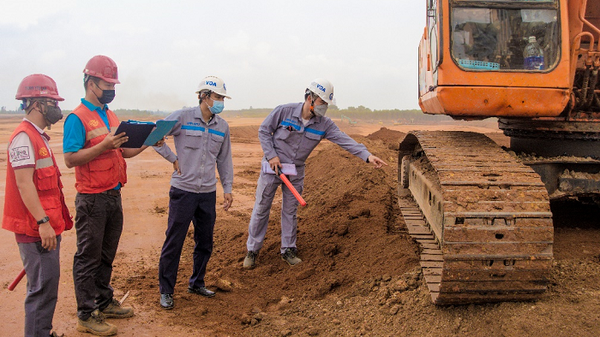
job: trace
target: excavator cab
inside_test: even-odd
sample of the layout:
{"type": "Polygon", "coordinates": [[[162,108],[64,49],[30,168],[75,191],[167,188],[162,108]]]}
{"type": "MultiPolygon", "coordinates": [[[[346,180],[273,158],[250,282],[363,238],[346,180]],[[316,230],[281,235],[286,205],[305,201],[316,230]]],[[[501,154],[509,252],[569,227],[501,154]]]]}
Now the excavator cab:
{"type": "Polygon", "coordinates": [[[461,119],[480,119],[490,117],[539,117],[560,115],[568,104],[570,83],[569,78],[570,64],[568,20],[566,14],[566,0],[497,0],[483,1],[461,0],[427,0],[427,26],[419,47],[419,104],[425,113],[444,114],[461,119]],[[538,56],[527,55],[532,46],[536,46],[538,56]]]}
{"type": "Polygon", "coordinates": [[[424,113],[445,114],[457,119],[473,120],[498,117],[499,126],[510,139],[510,148],[513,152],[527,155],[534,159],[526,161],[541,177],[553,199],[583,195],[593,195],[593,200],[600,200],[600,183],[596,177],[600,170],[600,53],[597,42],[600,35],[600,3],[587,0],[427,0],[427,25],[419,46],[419,104],[424,113]],[[572,172],[578,172],[574,181],[572,172]]]}

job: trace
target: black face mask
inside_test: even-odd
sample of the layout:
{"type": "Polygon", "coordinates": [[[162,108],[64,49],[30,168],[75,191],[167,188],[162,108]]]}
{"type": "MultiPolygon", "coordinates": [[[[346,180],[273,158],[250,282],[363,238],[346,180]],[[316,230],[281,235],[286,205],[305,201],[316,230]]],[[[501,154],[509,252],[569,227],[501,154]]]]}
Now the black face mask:
{"type": "Polygon", "coordinates": [[[54,124],[63,118],[63,115],[61,110],[60,107],[56,106],[49,106],[46,101],[38,101],[38,105],[40,113],[43,115],[45,120],[49,123],[48,128],[50,131],[52,125],[54,124]]]}
{"type": "Polygon", "coordinates": [[[102,96],[98,97],[96,94],[96,96],[101,104],[106,104],[111,103],[114,99],[116,94],[114,89],[112,90],[103,90],[103,89],[99,87],[97,83],[94,83],[98,88],[102,90],[102,96]]]}
{"type": "Polygon", "coordinates": [[[62,112],[60,108],[55,106],[46,106],[46,110],[44,114],[46,119],[50,124],[54,124],[63,118],[63,116],[62,112]]]}
{"type": "Polygon", "coordinates": [[[97,98],[101,104],[107,104],[112,102],[116,95],[115,90],[102,90],[102,96],[97,98]]]}

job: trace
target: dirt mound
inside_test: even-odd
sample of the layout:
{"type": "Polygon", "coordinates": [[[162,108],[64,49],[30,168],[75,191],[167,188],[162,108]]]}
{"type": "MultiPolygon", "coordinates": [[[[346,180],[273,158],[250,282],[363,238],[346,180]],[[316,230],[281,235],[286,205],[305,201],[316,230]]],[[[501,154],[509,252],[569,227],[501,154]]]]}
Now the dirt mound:
{"type": "Polygon", "coordinates": [[[382,127],[381,129],[367,136],[366,138],[373,140],[381,140],[385,142],[386,143],[393,143],[401,141],[405,136],[406,134],[402,132],[388,129],[389,128],[382,127]]]}
{"type": "Polygon", "coordinates": [[[387,144],[390,149],[394,150],[398,150],[399,146],[399,143],[403,140],[406,135],[405,133],[399,131],[393,130],[388,129],[383,126],[381,129],[367,136],[368,139],[375,140],[380,140],[387,144]]]}
{"type": "Polygon", "coordinates": [[[254,141],[258,141],[258,130],[259,126],[255,125],[250,126],[246,125],[242,126],[234,126],[230,127],[230,132],[232,141],[239,142],[254,141]]]}
{"type": "MultiPolygon", "coordinates": [[[[417,266],[416,246],[402,228],[402,223],[397,217],[398,213],[394,179],[397,175],[394,165],[378,170],[333,144],[325,142],[307,162],[304,196],[309,205],[298,212],[298,246],[303,263],[293,267],[288,266],[279,256],[281,199],[278,195],[274,202],[265,245],[259,254],[257,268],[245,271],[241,266],[245,251],[245,244],[250,211],[219,214],[215,232],[215,247],[206,278],[207,286],[221,290],[216,298],[210,301],[185,293],[188,278],[191,271],[192,231],[188,235],[182,256],[179,278],[175,293],[176,314],[167,313],[173,326],[186,326],[192,323],[191,318],[203,317],[204,322],[215,322],[210,334],[237,334],[262,336],[276,334],[278,320],[297,315],[297,302],[315,301],[332,296],[341,298],[368,292],[378,279],[397,280],[404,274],[417,266]]],[[[135,276],[122,278],[120,282],[135,283],[142,293],[135,297],[150,307],[157,307],[158,292],[155,265],[135,271],[135,276]]],[[[358,140],[368,146],[372,152],[383,158],[393,157],[393,152],[384,144],[363,138],[358,140]]],[[[309,328],[299,322],[286,327],[294,331],[304,331],[309,328]]]]}

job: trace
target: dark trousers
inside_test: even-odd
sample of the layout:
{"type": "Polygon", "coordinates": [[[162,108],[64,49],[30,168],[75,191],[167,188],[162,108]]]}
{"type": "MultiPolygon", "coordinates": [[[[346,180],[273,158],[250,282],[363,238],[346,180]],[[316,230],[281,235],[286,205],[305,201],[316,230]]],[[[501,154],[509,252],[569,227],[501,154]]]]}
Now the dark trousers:
{"type": "Polygon", "coordinates": [[[24,336],[29,337],[48,337],[52,328],[52,323],[57,300],[60,272],[60,261],[59,257],[61,236],[57,236],[57,246],[55,250],[51,251],[42,248],[41,241],[32,243],[18,243],[20,253],[27,276],[27,295],[25,301],[25,331],[24,336]]]}
{"type": "Polygon", "coordinates": [[[204,280],[207,264],[212,253],[213,243],[213,233],[216,216],[216,192],[204,193],[190,193],[171,186],[169,194],[170,198],[169,207],[168,226],[165,241],[163,245],[159,265],[159,277],[160,293],[173,295],[176,282],[182,248],[191,222],[194,226],[194,237],[195,245],[193,255],[193,272],[189,282],[189,287],[201,287],[205,286],[204,280]]]}
{"type": "Polygon", "coordinates": [[[74,257],[73,274],[77,304],[78,317],[83,320],[88,319],[92,311],[98,308],[102,310],[113,300],[113,289],[110,284],[114,260],[123,226],[123,209],[120,195],[94,194],[82,194],[78,193],[75,200],[76,210],[75,226],[77,233],[77,251],[74,257]]]}

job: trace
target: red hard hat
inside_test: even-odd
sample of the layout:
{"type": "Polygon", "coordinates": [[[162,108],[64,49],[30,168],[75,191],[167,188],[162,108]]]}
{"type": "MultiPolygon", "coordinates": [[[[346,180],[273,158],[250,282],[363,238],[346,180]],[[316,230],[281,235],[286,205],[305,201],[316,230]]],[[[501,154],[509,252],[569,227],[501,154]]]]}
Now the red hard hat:
{"type": "Polygon", "coordinates": [[[24,78],[19,85],[15,98],[18,100],[22,100],[28,98],[50,98],[59,101],[65,100],[59,96],[56,83],[51,77],[41,74],[33,74],[24,78]]]}
{"type": "Polygon", "coordinates": [[[98,55],[91,58],[86,65],[83,73],[87,75],[99,78],[107,82],[112,83],[119,84],[117,66],[115,62],[110,58],[106,56],[102,55],[98,55]]]}

